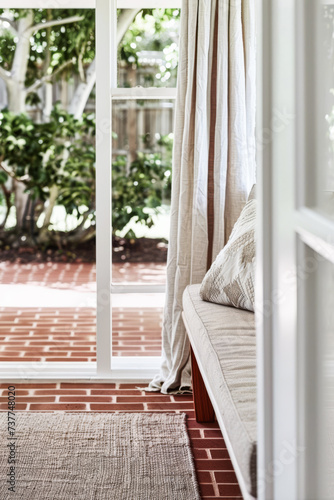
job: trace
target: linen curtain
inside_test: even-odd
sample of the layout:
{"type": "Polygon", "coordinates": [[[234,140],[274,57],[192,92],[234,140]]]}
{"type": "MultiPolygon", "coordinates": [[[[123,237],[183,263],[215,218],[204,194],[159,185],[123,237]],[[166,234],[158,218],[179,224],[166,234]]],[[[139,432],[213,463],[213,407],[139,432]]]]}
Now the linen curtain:
{"type": "Polygon", "coordinates": [[[182,294],[187,285],[201,282],[212,262],[227,241],[234,224],[238,218],[251,188],[255,181],[255,12],[254,0],[183,0],[181,15],[180,50],[174,143],[172,182],[171,225],[167,266],[167,287],[163,326],[163,359],[160,372],[151,383],[148,390],[165,393],[191,390],[191,368],[189,343],[182,319],[182,294]]]}

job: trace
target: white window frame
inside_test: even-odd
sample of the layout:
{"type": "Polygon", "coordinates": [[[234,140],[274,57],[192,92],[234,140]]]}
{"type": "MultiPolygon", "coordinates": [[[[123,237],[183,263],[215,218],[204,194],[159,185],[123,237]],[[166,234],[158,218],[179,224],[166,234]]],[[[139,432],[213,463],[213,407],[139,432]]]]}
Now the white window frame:
{"type": "Polygon", "coordinates": [[[176,88],[135,88],[125,89],[117,88],[117,49],[116,40],[117,8],[138,8],[138,4],[143,8],[181,8],[181,0],[88,0],[0,0],[0,8],[96,8],[96,129],[97,133],[96,160],[96,202],[97,290],[97,331],[96,338],[97,362],[44,362],[10,362],[0,363],[0,379],[13,381],[32,380],[46,381],[51,380],[69,380],[82,381],[93,380],[106,381],[147,382],[155,375],[160,366],[161,358],[156,356],[138,357],[112,357],[112,310],[111,299],[112,293],[164,293],[164,286],[156,285],[112,284],[111,202],[112,198],[111,185],[112,139],[112,99],[176,99],[176,88]]]}

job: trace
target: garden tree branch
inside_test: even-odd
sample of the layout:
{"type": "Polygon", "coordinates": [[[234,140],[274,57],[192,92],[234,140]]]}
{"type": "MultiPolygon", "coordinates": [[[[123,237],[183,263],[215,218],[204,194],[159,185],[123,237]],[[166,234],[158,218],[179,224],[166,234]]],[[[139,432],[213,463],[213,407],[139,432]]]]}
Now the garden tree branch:
{"type": "Polygon", "coordinates": [[[18,39],[16,45],[11,71],[11,78],[6,83],[8,98],[8,109],[16,114],[24,113],[25,109],[25,98],[26,98],[24,86],[27,71],[30,49],[30,37],[24,35],[26,30],[33,25],[33,21],[34,17],[33,12],[30,8],[24,17],[21,17],[18,21],[18,39]]]}
{"type": "MultiPolygon", "coordinates": [[[[44,73],[46,74],[48,69],[50,65],[51,60],[50,41],[51,33],[51,29],[50,27],[46,29],[46,43],[45,52],[46,52],[44,61],[43,65],[44,73]]],[[[51,9],[47,9],[47,19],[48,21],[52,19],[52,13],[51,9]]]]}
{"type": "MultiPolygon", "coordinates": [[[[46,82],[45,87],[45,92],[43,112],[43,121],[48,123],[52,111],[53,103],[53,91],[52,93],[53,86],[53,82],[46,82]]],[[[51,29],[50,27],[46,29],[46,43],[45,52],[46,52],[44,61],[43,66],[43,73],[47,74],[51,61],[50,40],[51,42],[51,29]]],[[[47,20],[52,20],[52,10],[47,8],[47,20]]]]}
{"type": "Polygon", "coordinates": [[[5,184],[2,184],[1,186],[4,194],[6,205],[6,212],[5,217],[0,226],[0,229],[3,229],[5,227],[10,211],[12,205],[11,200],[11,192],[10,190],[6,188],[5,184]]]}
{"type": "Polygon", "coordinates": [[[127,30],[134,19],[135,17],[141,9],[139,8],[137,9],[122,9],[117,21],[117,32],[116,39],[117,45],[120,43],[127,30]]]}
{"type": "Polygon", "coordinates": [[[11,77],[11,73],[3,68],[3,67],[0,66],[0,76],[3,80],[7,82],[9,81],[11,77]]]}
{"type": "Polygon", "coordinates": [[[84,16],[72,16],[67,18],[47,21],[43,23],[39,23],[35,25],[30,26],[25,32],[25,36],[30,36],[41,29],[46,29],[46,28],[55,26],[78,22],[82,21],[84,18],[84,16]]]}
{"type": "Polygon", "coordinates": [[[4,23],[8,23],[11,27],[15,34],[17,34],[17,29],[16,22],[11,19],[8,18],[4,16],[0,16],[0,21],[4,23]]]}
{"type": "Polygon", "coordinates": [[[31,86],[25,89],[27,94],[34,92],[36,90],[45,83],[50,82],[56,75],[60,73],[68,66],[74,63],[74,60],[68,60],[70,61],[66,61],[57,68],[53,73],[46,75],[40,79],[35,81],[31,86]]]}
{"type": "Polygon", "coordinates": [[[88,219],[89,216],[95,213],[96,209],[95,207],[92,209],[88,210],[83,214],[82,215],[82,220],[80,224],[76,227],[75,231],[77,231],[81,229],[85,224],[88,219]]]}
{"type": "MultiPolygon", "coordinates": [[[[78,86],[74,94],[69,107],[69,113],[75,116],[78,120],[82,115],[89,97],[96,82],[96,56],[91,63],[87,71],[85,81],[82,81],[78,86]]],[[[120,14],[118,19],[116,41],[117,45],[120,43],[125,34],[135,17],[141,9],[123,9],[120,14]]]]}
{"type": "Polygon", "coordinates": [[[81,81],[85,83],[86,83],[86,79],[83,62],[83,58],[86,46],[86,44],[82,44],[78,59],[78,69],[81,81]]]}
{"type": "Polygon", "coordinates": [[[57,186],[53,185],[50,189],[49,205],[44,210],[45,216],[42,228],[41,229],[38,237],[38,241],[39,243],[43,243],[47,242],[49,238],[48,233],[50,223],[54,207],[56,203],[59,194],[59,190],[57,186]]]}
{"type": "Polygon", "coordinates": [[[67,235],[66,240],[67,244],[75,244],[84,243],[92,239],[96,234],[96,229],[95,225],[92,225],[87,228],[78,230],[76,229],[71,232],[67,235]]]}
{"type": "Polygon", "coordinates": [[[0,157],[0,167],[8,176],[17,181],[23,182],[23,183],[28,180],[29,180],[29,176],[27,174],[21,177],[16,177],[12,170],[8,169],[3,163],[4,158],[2,157],[0,157]]]}

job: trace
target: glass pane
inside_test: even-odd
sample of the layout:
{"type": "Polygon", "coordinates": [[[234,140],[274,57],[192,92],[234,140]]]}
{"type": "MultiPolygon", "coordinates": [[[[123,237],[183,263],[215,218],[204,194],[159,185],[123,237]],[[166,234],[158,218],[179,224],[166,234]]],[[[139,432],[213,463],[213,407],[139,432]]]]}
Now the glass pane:
{"type": "Polygon", "coordinates": [[[334,265],[327,263],[328,272],[325,293],[326,300],[325,305],[325,345],[324,349],[325,379],[325,391],[324,398],[326,426],[327,432],[324,439],[325,449],[325,498],[334,499],[334,265]]]}
{"type": "Polygon", "coordinates": [[[95,360],[96,328],[95,211],[95,94],[93,88],[90,95],[82,95],[82,85],[95,58],[95,9],[50,9],[40,8],[31,10],[9,9],[3,15],[14,23],[1,22],[0,39],[0,66],[10,72],[14,61],[26,68],[22,76],[25,86],[16,84],[13,76],[8,84],[0,80],[0,143],[2,167],[0,174],[0,331],[1,338],[0,361],[33,362],[33,367],[37,374],[41,362],[82,362],[95,360]],[[22,43],[22,33],[30,26],[31,30],[28,45],[22,43]],[[43,23],[53,20],[58,21],[49,29],[43,28],[43,23]],[[57,72],[57,76],[45,82],[49,76],[57,72]],[[69,13],[74,17],[73,22],[68,22],[69,13]],[[31,88],[27,94],[24,87],[31,88]]]}
{"type": "MultiPolygon", "coordinates": [[[[178,44],[180,24],[180,9],[143,9],[136,16],[123,36],[119,45],[118,56],[118,87],[176,87],[178,60],[178,44]]],[[[124,23],[124,18],[129,15],[125,9],[118,13],[118,30],[120,34],[124,23]]]]}
{"type": "Polygon", "coordinates": [[[322,27],[321,32],[323,33],[324,61],[323,67],[325,71],[323,81],[324,86],[325,110],[326,135],[325,148],[325,156],[324,161],[325,165],[322,177],[322,185],[318,194],[318,203],[325,212],[334,216],[334,5],[324,5],[322,8],[322,27]]]}
{"type": "Polygon", "coordinates": [[[113,338],[112,342],[113,346],[113,356],[161,356],[161,340],[162,318],[164,299],[164,294],[142,294],[113,294],[112,299],[112,322],[113,338]]]}
{"type": "Polygon", "coordinates": [[[155,284],[165,282],[165,268],[169,230],[169,221],[171,186],[171,177],[174,111],[174,100],[120,100],[113,102],[113,162],[112,171],[113,185],[112,189],[113,247],[113,282],[136,282],[155,284]]]}
{"type": "Polygon", "coordinates": [[[316,498],[327,500],[334,498],[334,362],[334,264],[330,262],[306,246],[307,256],[304,265],[300,267],[300,285],[305,285],[307,294],[309,298],[307,310],[302,311],[308,331],[307,339],[308,347],[307,361],[305,366],[306,382],[301,390],[305,397],[306,402],[304,418],[306,422],[305,433],[305,458],[307,466],[306,473],[308,484],[309,494],[316,498]]]}
{"type": "Polygon", "coordinates": [[[321,348],[322,360],[318,369],[322,369],[322,379],[319,380],[319,393],[321,390],[322,398],[320,411],[321,415],[318,421],[318,429],[320,442],[322,446],[319,446],[319,462],[322,466],[322,476],[323,474],[322,486],[323,490],[318,497],[329,499],[334,498],[334,442],[333,438],[334,434],[334,265],[326,261],[320,266],[318,283],[319,291],[319,296],[324,298],[323,308],[320,312],[320,326],[318,334],[323,336],[323,342],[321,348]]]}
{"type": "Polygon", "coordinates": [[[329,216],[334,216],[334,36],[334,5],[324,5],[321,0],[313,2],[304,2],[305,16],[306,21],[305,28],[304,52],[305,56],[305,72],[304,83],[306,91],[304,104],[305,114],[304,124],[306,132],[305,143],[306,182],[305,189],[306,205],[320,211],[329,216]]]}

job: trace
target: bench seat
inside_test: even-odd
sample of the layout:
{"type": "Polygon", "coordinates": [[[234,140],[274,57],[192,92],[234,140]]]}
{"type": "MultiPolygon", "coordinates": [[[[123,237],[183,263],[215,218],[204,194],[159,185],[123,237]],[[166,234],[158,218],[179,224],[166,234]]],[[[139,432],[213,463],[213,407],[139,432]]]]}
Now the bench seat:
{"type": "Polygon", "coordinates": [[[183,317],[194,354],[205,385],[229,450],[238,478],[242,490],[248,492],[247,498],[256,497],[256,446],[257,430],[256,407],[256,343],[254,313],[242,310],[203,301],[199,296],[200,285],[191,285],[186,288],[183,297],[183,317]]]}

